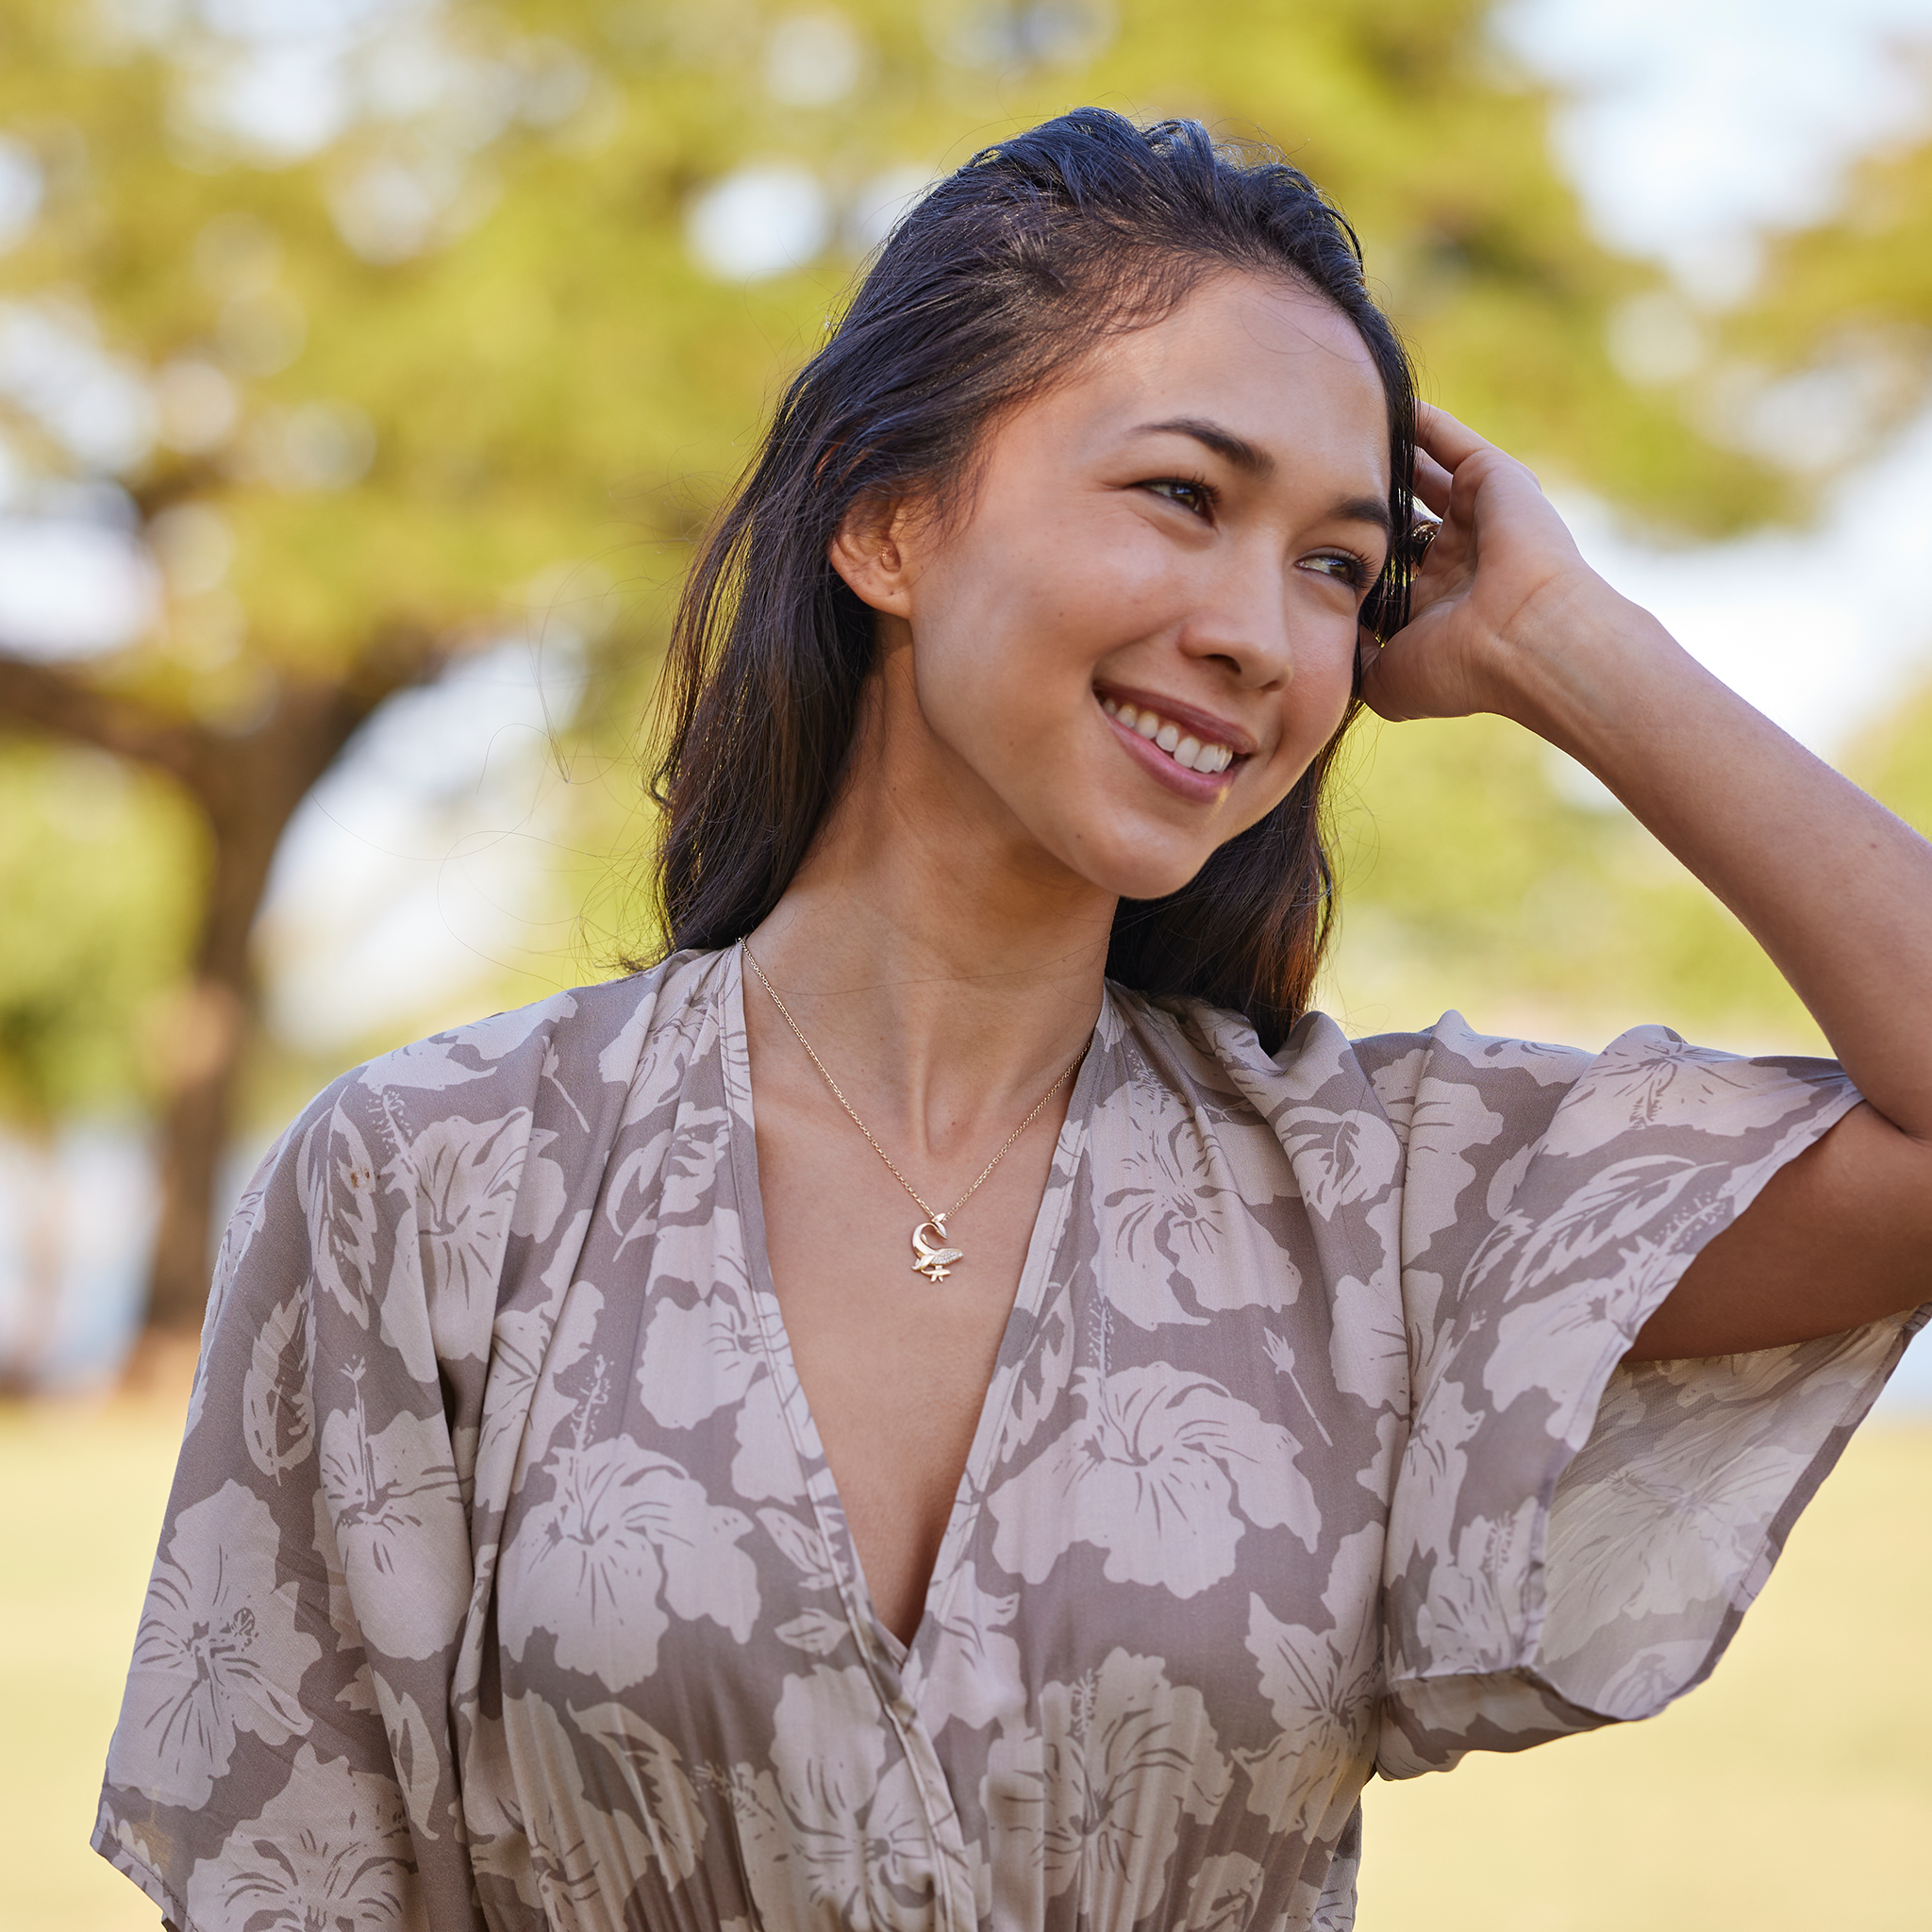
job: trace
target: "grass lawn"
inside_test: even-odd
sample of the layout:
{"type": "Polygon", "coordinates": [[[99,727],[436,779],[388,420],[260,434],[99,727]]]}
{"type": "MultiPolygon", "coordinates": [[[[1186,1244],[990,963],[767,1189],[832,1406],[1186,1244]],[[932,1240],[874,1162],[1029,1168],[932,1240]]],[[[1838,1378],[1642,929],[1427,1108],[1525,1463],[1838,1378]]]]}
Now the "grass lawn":
{"type": "MultiPolygon", "coordinates": [[[[1452,1776],[1370,1787],[1360,1932],[1927,1932],[1932,1923],[1932,1424],[1886,1421],[1865,1430],[1794,1535],[1787,1556],[1712,1683],[1654,1723],[1594,1734],[1516,1757],[1473,1758],[1452,1776]]],[[[10,1932],[154,1932],[155,1909],[87,1849],[102,1757],[113,1720],[177,1439],[179,1410],[168,1402],[123,1400],[106,1407],[0,1410],[0,1696],[8,1742],[0,1757],[0,1924],[10,1932]]]]}

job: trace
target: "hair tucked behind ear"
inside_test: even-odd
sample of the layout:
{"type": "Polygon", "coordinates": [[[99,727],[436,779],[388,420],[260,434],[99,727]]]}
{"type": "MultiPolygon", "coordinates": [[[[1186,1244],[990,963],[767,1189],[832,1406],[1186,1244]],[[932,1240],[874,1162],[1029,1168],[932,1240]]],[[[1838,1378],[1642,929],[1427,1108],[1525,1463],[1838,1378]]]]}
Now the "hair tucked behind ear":
{"type": "MultiPolygon", "coordinates": [[[[1414,409],[1411,368],[1393,329],[1364,291],[1359,247],[1347,223],[1305,175],[1272,156],[1219,147],[1198,123],[1168,122],[1143,129],[1107,110],[1083,108],[986,150],[930,191],[897,225],[828,341],[788,387],[758,456],[707,539],[687,583],[673,635],[664,696],[668,731],[653,791],[668,814],[656,881],[670,948],[720,948],[755,928],[786,891],[833,803],[847,760],[874,646],[874,616],[830,567],[827,546],[857,503],[921,495],[944,507],[969,482],[974,456],[996,420],[1050,387],[1104,338],[1159,321],[1207,275],[1230,270],[1287,276],[1329,302],[1356,325],[1381,376],[1390,414],[1392,527],[1410,527],[1414,409]]],[[[1337,747],[1333,741],[1274,812],[1217,851],[1187,888],[1159,900],[1120,905],[1107,967],[1116,980],[1151,994],[1189,994],[1247,1014],[1272,1051],[1307,1006],[1332,923],[1333,874],[1322,833],[1323,786],[1337,747]]],[[[1406,608],[1407,553],[1394,556],[1372,595],[1368,620],[1386,634],[1406,608]]]]}

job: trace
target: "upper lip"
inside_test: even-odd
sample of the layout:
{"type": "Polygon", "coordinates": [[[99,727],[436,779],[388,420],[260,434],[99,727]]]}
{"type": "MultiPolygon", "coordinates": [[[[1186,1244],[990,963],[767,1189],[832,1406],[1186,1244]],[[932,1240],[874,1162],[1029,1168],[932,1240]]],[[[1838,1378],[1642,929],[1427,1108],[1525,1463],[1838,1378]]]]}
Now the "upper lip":
{"type": "Polygon", "coordinates": [[[1257,749],[1253,736],[1235,724],[1212,713],[1166,695],[1102,681],[1094,686],[1096,692],[1112,698],[1117,704],[1127,704],[1155,712],[1196,736],[1204,743],[1224,744],[1238,756],[1250,756],[1257,749]]]}

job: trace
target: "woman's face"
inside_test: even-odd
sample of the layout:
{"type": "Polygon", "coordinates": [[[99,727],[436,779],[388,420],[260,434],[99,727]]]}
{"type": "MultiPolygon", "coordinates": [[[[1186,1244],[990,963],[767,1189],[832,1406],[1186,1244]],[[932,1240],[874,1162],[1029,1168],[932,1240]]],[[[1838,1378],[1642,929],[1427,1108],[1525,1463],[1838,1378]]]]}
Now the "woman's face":
{"type": "Polygon", "coordinates": [[[1354,326],[1324,302],[1279,280],[1228,275],[1207,282],[1163,322],[1110,341],[1070,380],[1010,417],[991,434],[973,498],[943,525],[905,512],[870,538],[841,534],[833,561],[882,617],[886,753],[896,796],[927,780],[941,789],[948,811],[978,814],[1107,893],[1151,899],[1180,888],[1222,844],[1275,807],[1337,727],[1349,698],[1360,606],[1387,556],[1390,466],[1388,412],[1379,377],[1354,326]]]}

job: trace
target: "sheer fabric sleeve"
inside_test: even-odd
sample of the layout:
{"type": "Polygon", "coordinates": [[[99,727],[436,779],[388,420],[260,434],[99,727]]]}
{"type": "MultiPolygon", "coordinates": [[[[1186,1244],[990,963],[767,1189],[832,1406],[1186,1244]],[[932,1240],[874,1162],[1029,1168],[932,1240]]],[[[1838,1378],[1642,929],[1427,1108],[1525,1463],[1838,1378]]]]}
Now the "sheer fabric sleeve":
{"type": "Polygon", "coordinates": [[[1358,1042],[1357,1054],[1406,1146],[1399,1251],[1410,1391],[1408,1427],[1392,1497],[1385,1571],[1385,1650],[1389,1678],[1377,1768],[1391,1777],[1446,1768],[1470,1749],[1518,1749],[1567,1733],[1652,1714],[1709,1674],[1767,1576],[1792,1523],[1836,1459],[1926,1311],[1791,1348],[1724,1358],[1624,1367],[1621,1357],[1699,1250],[1747,1207],[1776,1170],[1825,1133],[1859,1098],[1834,1062],[1740,1058],[1691,1047],[1662,1027],[1628,1032],[1597,1056],[1474,1035],[1453,1014],[1425,1035],[1358,1042]]]}
{"type": "Polygon", "coordinates": [[[451,1662],[471,1584],[466,1522],[415,1241],[394,1184],[394,1135],[380,1097],[351,1074],[318,1099],[272,1153],[245,1192],[223,1241],[179,1462],[114,1735],[93,1843],[185,1932],[234,1932],[273,1924],[470,1932],[476,1924],[461,1842],[447,1709],[451,1662]]]}

